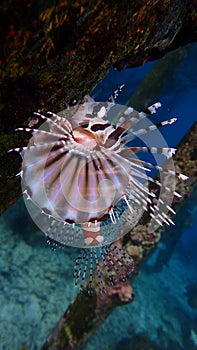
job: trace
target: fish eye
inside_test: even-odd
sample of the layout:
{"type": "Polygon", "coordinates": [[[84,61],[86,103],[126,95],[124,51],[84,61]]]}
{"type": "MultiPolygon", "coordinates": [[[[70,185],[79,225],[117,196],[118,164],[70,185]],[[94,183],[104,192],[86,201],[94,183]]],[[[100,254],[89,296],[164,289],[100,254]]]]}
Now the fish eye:
{"type": "Polygon", "coordinates": [[[98,131],[102,131],[106,129],[108,127],[112,125],[109,123],[105,123],[107,124],[95,124],[91,126],[91,131],[95,131],[94,132],[98,131]]]}
{"type": "Polygon", "coordinates": [[[72,107],[70,106],[75,106],[78,102],[79,101],[75,98],[72,98],[68,103],[69,106],[72,107]]]}

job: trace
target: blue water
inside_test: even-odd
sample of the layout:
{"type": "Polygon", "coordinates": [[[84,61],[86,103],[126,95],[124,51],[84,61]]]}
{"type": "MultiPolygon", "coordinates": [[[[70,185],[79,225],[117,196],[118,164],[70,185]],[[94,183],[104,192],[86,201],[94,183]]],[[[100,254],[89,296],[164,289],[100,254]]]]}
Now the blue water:
{"type": "MultiPolygon", "coordinates": [[[[116,309],[90,339],[84,350],[114,350],[123,349],[128,350],[151,349],[174,350],[193,350],[197,348],[197,310],[190,305],[186,294],[187,286],[197,282],[197,260],[196,256],[197,238],[197,229],[196,192],[183,210],[187,215],[177,215],[175,228],[170,228],[157,248],[143,266],[140,273],[135,279],[133,285],[136,297],[134,303],[116,309]],[[176,239],[171,241],[171,237],[176,237],[176,239]],[[148,345],[152,341],[155,345],[148,345]]],[[[77,292],[73,283],[73,266],[77,253],[77,249],[69,248],[58,252],[51,251],[46,244],[43,236],[33,224],[21,199],[0,218],[0,248],[1,252],[0,263],[0,303],[1,307],[0,320],[0,350],[22,350],[25,346],[29,350],[38,350],[77,292]]],[[[197,94],[197,84],[196,80],[197,66],[197,43],[189,46],[184,58],[164,85],[159,97],[156,90],[151,103],[160,100],[163,106],[159,111],[157,120],[162,120],[177,116],[178,120],[174,125],[162,128],[162,132],[170,146],[175,146],[197,118],[196,104],[197,94]]],[[[154,68],[155,62],[151,62],[141,67],[119,72],[115,71],[111,68],[109,74],[97,87],[92,94],[96,100],[106,100],[114,89],[120,84],[125,83],[125,88],[118,98],[117,103],[126,104],[129,98],[141,84],[145,76],[154,68]]]]}
{"type": "MultiPolygon", "coordinates": [[[[190,306],[187,294],[187,287],[192,284],[197,282],[197,256],[196,252],[197,242],[197,187],[190,200],[189,199],[175,219],[176,227],[165,233],[157,248],[153,252],[149,258],[143,265],[138,276],[137,276],[132,284],[136,298],[132,304],[126,305],[119,308],[117,307],[94,335],[90,339],[84,349],[87,350],[92,350],[96,349],[103,350],[107,349],[112,350],[151,350],[196,350],[197,346],[197,309],[190,306]]],[[[193,297],[197,299],[197,285],[193,297]]]]}
{"type": "MultiPolygon", "coordinates": [[[[162,105],[158,112],[157,119],[152,118],[153,121],[158,120],[165,120],[170,118],[177,117],[177,122],[169,127],[165,126],[159,130],[165,138],[168,144],[174,147],[178,144],[186,132],[193,124],[197,119],[196,103],[197,99],[197,48],[197,44],[192,44],[187,46],[188,50],[185,54],[185,59],[175,68],[173,75],[162,84],[162,90],[159,95],[156,89],[149,102],[149,105],[158,101],[160,101],[162,105]]],[[[94,90],[91,95],[98,101],[106,100],[117,87],[118,86],[124,83],[125,85],[123,90],[119,95],[116,102],[124,105],[136,90],[140,86],[144,79],[156,65],[157,61],[146,63],[144,66],[125,70],[121,72],[116,71],[111,68],[108,75],[103,80],[94,90]]]]}

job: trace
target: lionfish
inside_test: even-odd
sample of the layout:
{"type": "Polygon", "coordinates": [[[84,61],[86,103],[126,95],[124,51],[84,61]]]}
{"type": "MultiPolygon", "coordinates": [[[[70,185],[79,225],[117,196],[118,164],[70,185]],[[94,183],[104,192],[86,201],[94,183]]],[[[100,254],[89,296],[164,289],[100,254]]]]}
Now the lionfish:
{"type": "Polygon", "coordinates": [[[113,243],[131,230],[139,221],[144,211],[148,208],[152,221],[159,225],[173,223],[168,215],[168,211],[175,212],[170,206],[171,202],[163,200],[161,195],[158,199],[155,193],[148,188],[148,183],[153,182],[160,188],[160,192],[167,191],[171,198],[179,195],[175,190],[147,175],[151,168],[175,177],[186,179],[184,175],[176,173],[172,167],[165,170],[160,165],[140,160],[136,154],[146,151],[155,154],[160,154],[169,160],[175,152],[174,148],[149,146],[131,147],[130,142],[135,138],[143,140],[143,135],[165,125],[174,123],[176,118],[161,122],[155,125],[148,121],[147,115],[154,114],[161,105],[159,102],[152,105],[142,112],[138,112],[131,107],[119,105],[115,100],[124,85],[121,85],[106,102],[97,102],[89,96],[85,96],[81,102],[69,107],[57,114],[48,111],[49,118],[37,112],[34,114],[45,122],[38,129],[30,128],[20,128],[16,129],[32,133],[28,146],[9,150],[19,152],[22,158],[22,168],[20,174],[26,205],[32,218],[47,237],[50,244],[64,246],[73,246],[82,248],[74,268],[75,282],[83,288],[86,283],[92,284],[94,267],[99,286],[104,285],[103,270],[111,282],[116,284],[117,280],[124,281],[134,272],[134,260],[117,244],[113,243]],[[84,281],[88,275],[88,282],[84,281]]]}

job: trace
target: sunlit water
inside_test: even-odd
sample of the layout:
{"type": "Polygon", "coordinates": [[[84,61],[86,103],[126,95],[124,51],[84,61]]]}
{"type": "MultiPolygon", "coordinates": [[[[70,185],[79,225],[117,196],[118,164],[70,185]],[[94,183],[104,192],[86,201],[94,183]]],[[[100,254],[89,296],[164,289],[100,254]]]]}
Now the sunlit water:
{"type": "MultiPolygon", "coordinates": [[[[188,202],[183,212],[189,215],[177,215],[176,219],[177,225],[164,235],[164,239],[146,262],[133,283],[136,299],[134,303],[116,309],[91,338],[84,349],[89,350],[110,350],[127,349],[138,350],[144,341],[143,350],[150,349],[149,342],[153,341],[155,347],[151,345],[153,349],[172,350],[194,350],[197,346],[197,309],[193,307],[186,292],[189,285],[197,283],[197,260],[196,256],[197,236],[196,192],[188,202]],[[172,236],[176,236],[176,241],[171,240],[172,236]]],[[[71,248],[54,252],[46,244],[44,237],[33,224],[21,199],[18,203],[12,206],[0,219],[0,247],[1,251],[0,264],[0,303],[1,307],[0,320],[0,350],[20,350],[24,348],[31,350],[39,349],[54,326],[77,292],[73,282],[73,269],[74,261],[77,255],[77,249],[71,248]]],[[[196,106],[197,92],[196,78],[197,68],[197,45],[193,43],[188,50],[187,54],[179,66],[174,70],[174,74],[165,82],[159,96],[155,90],[155,98],[150,103],[160,100],[163,106],[158,115],[159,120],[164,120],[178,115],[178,122],[162,131],[169,145],[174,147],[197,118],[196,106]]],[[[118,84],[125,83],[125,87],[118,99],[118,103],[125,104],[141,83],[146,75],[154,68],[155,62],[151,62],[142,67],[119,72],[111,69],[109,74],[93,93],[94,98],[99,101],[106,100],[118,84]]]]}

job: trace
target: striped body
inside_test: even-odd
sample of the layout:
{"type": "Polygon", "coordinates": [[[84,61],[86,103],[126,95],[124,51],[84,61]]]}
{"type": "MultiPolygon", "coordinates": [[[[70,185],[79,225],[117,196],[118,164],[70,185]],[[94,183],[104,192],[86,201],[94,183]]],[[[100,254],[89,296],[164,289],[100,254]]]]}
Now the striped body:
{"type": "MultiPolygon", "coordinates": [[[[83,103],[65,110],[57,115],[49,112],[49,118],[37,113],[36,115],[45,121],[39,129],[25,128],[19,128],[19,130],[30,132],[32,136],[27,147],[11,149],[20,152],[23,160],[21,173],[22,187],[27,207],[33,219],[49,238],[61,244],[85,248],[90,247],[103,247],[124,235],[136,225],[144,211],[149,209],[152,225],[149,230],[155,229],[155,225],[174,224],[168,215],[168,211],[174,212],[170,207],[173,196],[180,196],[175,190],[175,178],[186,180],[184,175],[175,173],[173,163],[166,169],[159,165],[140,160],[137,156],[137,152],[148,152],[161,155],[170,160],[175,151],[173,148],[148,145],[147,147],[132,147],[128,144],[137,137],[142,139],[147,132],[157,131],[160,126],[175,123],[176,117],[155,125],[147,121],[147,114],[155,114],[161,103],[156,103],[142,112],[137,112],[132,108],[116,104],[113,98],[107,102],[95,102],[90,96],[85,96],[83,103]],[[159,171],[162,176],[170,181],[152,179],[148,174],[152,168],[159,171]],[[160,195],[158,198],[148,187],[149,182],[155,183],[160,189],[160,195]],[[137,126],[145,121],[147,122],[145,126],[137,126]]],[[[81,272],[80,268],[76,275],[78,279],[81,272]]],[[[90,249],[91,260],[94,255],[90,249]]],[[[112,250],[117,253],[117,246],[112,250]]],[[[101,254],[105,266],[105,258],[101,254]]],[[[94,260],[97,265],[97,255],[94,260]]]]}

